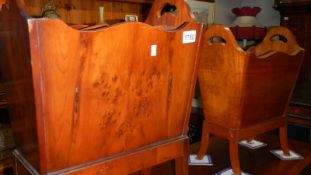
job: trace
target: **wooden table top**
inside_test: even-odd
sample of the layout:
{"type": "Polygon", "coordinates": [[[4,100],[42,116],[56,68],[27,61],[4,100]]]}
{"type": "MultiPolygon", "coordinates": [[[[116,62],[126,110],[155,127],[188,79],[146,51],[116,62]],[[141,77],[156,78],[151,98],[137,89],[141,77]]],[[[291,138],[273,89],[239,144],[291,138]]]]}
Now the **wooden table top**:
{"type": "MultiPolygon", "coordinates": [[[[256,139],[269,144],[265,147],[255,150],[251,150],[243,146],[239,146],[240,163],[242,171],[255,175],[274,175],[278,174],[287,175],[293,175],[297,174],[310,175],[311,173],[311,144],[307,143],[290,140],[289,143],[290,149],[299,154],[305,157],[303,160],[299,160],[283,161],[279,159],[269,152],[271,150],[276,149],[280,149],[278,137],[270,135],[263,135],[256,138],[256,139]]],[[[228,148],[228,143],[227,141],[214,136],[212,136],[209,151],[209,153],[212,157],[214,165],[212,166],[189,166],[189,175],[205,175],[214,174],[226,168],[230,167],[229,155],[228,148]]],[[[173,164],[174,163],[170,162],[159,166],[152,169],[152,175],[174,175],[173,164]]],[[[199,147],[199,143],[195,143],[190,146],[190,152],[195,154],[199,147]]]]}

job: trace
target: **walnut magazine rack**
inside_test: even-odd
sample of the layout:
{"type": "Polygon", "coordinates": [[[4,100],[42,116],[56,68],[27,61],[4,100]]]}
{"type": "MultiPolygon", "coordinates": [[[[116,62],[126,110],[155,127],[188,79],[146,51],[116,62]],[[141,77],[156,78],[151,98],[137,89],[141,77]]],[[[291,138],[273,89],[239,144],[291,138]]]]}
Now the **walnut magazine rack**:
{"type": "Polygon", "coordinates": [[[11,114],[11,120],[16,146],[14,153],[15,165],[14,172],[18,174],[121,175],[140,171],[144,174],[148,174],[148,168],[170,160],[175,160],[176,174],[187,175],[188,145],[187,129],[191,108],[191,101],[197,76],[198,62],[203,25],[195,22],[189,14],[183,18],[179,15],[190,12],[187,4],[183,1],[155,0],[148,23],[134,22],[120,23],[109,27],[88,31],[81,31],[74,29],[58,19],[33,18],[27,15],[23,0],[10,0],[3,6],[0,13],[1,19],[1,69],[5,70],[4,78],[8,89],[8,98],[11,114]],[[173,15],[160,14],[161,9],[166,3],[171,3],[177,7],[177,13],[173,15]],[[175,17],[179,22],[173,22],[175,17]],[[167,19],[157,21],[163,17],[167,19]]]}

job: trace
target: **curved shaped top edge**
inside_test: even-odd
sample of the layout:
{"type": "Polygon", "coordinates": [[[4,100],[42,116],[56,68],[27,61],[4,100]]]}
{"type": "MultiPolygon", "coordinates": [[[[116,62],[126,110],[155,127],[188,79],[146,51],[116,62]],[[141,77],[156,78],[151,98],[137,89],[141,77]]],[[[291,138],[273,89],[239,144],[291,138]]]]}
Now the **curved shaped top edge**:
{"type": "MultiPolygon", "coordinates": [[[[261,59],[266,58],[277,53],[282,53],[286,54],[290,56],[294,56],[297,55],[304,50],[304,49],[299,46],[294,39],[291,32],[290,34],[291,46],[292,47],[286,46],[290,48],[291,48],[289,52],[289,49],[280,49],[277,47],[272,47],[271,43],[264,42],[269,38],[271,34],[270,35],[271,32],[268,32],[262,43],[256,46],[251,47],[247,50],[243,50],[238,44],[233,34],[228,27],[218,24],[214,25],[208,29],[207,30],[205,34],[205,40],[209,40],[213,37],[219,37],[223,38],[230,47],[234,48],[238,51],[242,53],[250,55],[250,54],[254,54],[257,58],[261,59]],[[260,55],[258,51],[258,50],[262,50],[260,55]]],[[[276,27],[275,31],[276,30],[286,30],[286,32],[289,32],[289,30],[283,27],[276,27]]],[[[285,44],[288,45],[288,43],[285,44]]]]}
{"type": "Polygon", "coordinates": [[[265,54],[257,55],[259,54],[255,52],[257,51],[253,50],[255,51],[250,53],[255,56],[257,57],[255,58],[262,59],[266,59],[276,54],[280,54],[293,57],[294,56],[301,54],[304,50],[305,49],[299,48],[301,49],[294,51],[296,52],[288,53],[286,51],[278,50],[280,51],[276,50],[271,50],[264,53],[265,54]]]}
{"type": "Polygon", "coordinates": [[[166,32],[177,32],[182,30],[188,26],[192,24],[200,25],[199,23],[195,23],[187,22],[184,23],[178,27],[174,29],[168,29],[164,26],[153,26],[149,24],[141,22],[128,22],[118,23],[107,27],[103,27],[90,30],[82,30],[76,29],[66,24],[63,20],[59,19],[38,18],[37,18],[29,18],[28,21],[35,22],[37,21],[42,22],[50,22],[57,23],[57,25],[60,25],[73,31],[83,33],[91,33],[104,31],[111,30],[115,28],[124,27],[124,26],[133,25],[137,25],[143,27],[161,31],[166,32]]]}
{"type": "Polygon", "coordinates": [[[211,38],[215,37],[219,37],[223,39],[229,47],[235,48],[236,50],[245,54],[248,52],[246,51],[244,51],[239,45],[230,29],[224,25],[220,24],[214,24],[214,25],[206,30],[205,34],[205,38],[208,42],[211,38]]]}

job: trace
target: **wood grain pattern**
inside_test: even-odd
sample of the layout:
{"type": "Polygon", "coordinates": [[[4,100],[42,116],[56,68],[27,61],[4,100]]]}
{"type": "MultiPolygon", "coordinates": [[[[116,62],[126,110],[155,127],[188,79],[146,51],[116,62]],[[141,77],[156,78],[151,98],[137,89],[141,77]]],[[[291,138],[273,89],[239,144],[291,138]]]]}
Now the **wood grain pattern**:
{"type": "Polygon", "coordinates": [[[41,59],[33,61],[40,63],[41,89],[44,96],[42,103],[45,113],[45,122],[49,124],[46,129],[47,135],[51,136],[45,140],[47,145],[54,145],[49,150],[48,160],[58,160],[55,165],[51,164],[51,170],[62,168],[68,164],[77,164],[86,159],[94,160],[100,157],[108,156],[121,151],[127,151],[137,147],[180,135],[184,126],[184,120],[183,116],[186,112],[186,107],[189,96],[179,96],[185,91],[189,91],[195,61],[186,57],[193,57],[196,53],[196,45],[189,46],[181,44],[182,32],[178,32],[175,40],[166,40],[169,34],[160,30],[153,31],[149,26],[136,23],[118,26],[94,33],[78,33],[67,27],[59,21],[37,21],[40,29],[38,38],[41,45],[40,51],[41,59]],[[175,43],[174,47],[183,48],[192,47],[183,56],[176,52],[169,56],[169,42],[175,43]],[[156,44],[158,48],[158,57],[149,57],[151,44],[156,44]],[[127,41],[137,40],[129,47],[127,41]],[[135,48],[139,48],[145,52],[135,52],[135,48]],[[54,33],[59,33],[56,38],[51,37],[54,33]],[[50,47],[59,49],[51,51],[50,47]],[[98,116],[91,120],[90,116],[98,116]],[[93,139],[98,141],[92,145],[93,139]],[[62,48],[56,47],[63,44],[62,48]],[[82,155],[80,150],[85,150],[82,155]],[[104,42],[101,38],[105,38],[104,42]]]}
{"type": "MultiPolygon", "coordinates": [[[[205,119],[202,140],[208,141],[209,134],[214,134],[229,140],[229,144],[231,165],[235,174],[241,174],[238,155],[238,141],[242,139],[249,139],[256,135],[276,128],[280,128],[280,140],[281,146],[285,155],[289,154],[287,140],[287,120],[285,114],[285,110],[287,107],[295,85],[303,59],[303,50],[297,44],[292,34],[288,29],[281,27],[276,27],[269,31],[263,42],[259,45],[245,52],[239,48],[230,30],[220,25],[215,25],[206,31],[204,38],[203,50],[199,72],[199,80],[201,92],[205,119]],[[286,42],[271,39],[274,35],[286,37],[286,42]]],[[[202,158],[207,150],[208,144],[202,142],[198,155],[198,159],[202,158]]]]}
{"type": "Polygon", "coordinates": [[[213,26],[213,30],[209,30],[205,33],[203,41],[204,41],[200,63],[199,76],[200,88],[203,100],[203,109],[205,114],[209,114],[206,120],[212,123],[216,123],[222,126],[234,128],[240,126],[239,115],[239,108],[241,105],[241,101],[237,100],[243,91],[240,86],[243,80],[240,75],[243,75],[246,54],[243,50],[239,48],[234,38],[228,29],[224,29],[223,26],[218,25],[213,26]],[[229,115],[232,120],[226,120],[229,115]],[[228,81],[223,80],[225,76],[228,81]],[[239,87],[241,88],[228,88],[230,87],[239,87]],[[225,44],[223,41],[225,38],[225,44]]]}
{"type": "MultiPolygon", "coordinates": [[[[16,151],[16,159],[27,168],[41,174],[124,174],[141,170],[162,162],[175,159],[179,175],[187,174],[187,148],[188,140],[187,133],[191,107],[191,101],[196,80],[201,37],[203,25],[195,23],[189,23],[173,32],[138,22],[124,23],[100,30],[86,31],[78,31],[68,26],[62,21],[58,19],[35,19],[22,16],[18,7],[23,7],[22,1],[11,1],[9,13],[25,26],[19,28],[19,23],[5,24],[12,30],[23,31],[22,40],[10,40],[5,42],[12,52],[7,57],[12,66],[8,71],[17,76],[27,76],[28,84],[27,89],[33,101],[21,102],[24,107],[30,106],[33,111],[27,111],[23,114],[15,114],[16,119],[15,124],[30,118],[28,122],[33,128],[31,135],[19,125],[13,126],[14,131],[26,132],[23,134],[17,133],[19,140],[25,140],[16,151]],[[182,43],[184,31],[196,31],[195,42],[186,44],[182,43]],[[25,149],[31,146],[26,141],[35,138],[38,149],[34,154],[25,149]],[[23,52],[17,55],[13,51],[20,42],[24,42],[23,52]],[[35,162],[29,161],[25,154],[38,156],[35,162]],[[151,45],[156,45],[157,49],[155,56],[151,56],[151,45]],[[28,59],[20,64],[28,68],[26,72],[15,60],[28,59]]],[[[25,91],[24,87],[14,84],[16,79],[8,77],[7,81],[18,91],[25,91]]],[[[11,37],[18,37],[13,32],[11,37]]],[[[16,111],[13,105],[12,111],[16,111]]]]}

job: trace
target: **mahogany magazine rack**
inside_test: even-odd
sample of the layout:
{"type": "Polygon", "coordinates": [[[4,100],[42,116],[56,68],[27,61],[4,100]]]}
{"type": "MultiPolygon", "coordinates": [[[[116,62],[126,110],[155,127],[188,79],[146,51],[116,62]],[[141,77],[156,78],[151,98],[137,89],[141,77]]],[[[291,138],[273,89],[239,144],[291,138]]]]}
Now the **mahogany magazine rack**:
{"type": "MultiPolygon", "coordinates": [[[[8,98],[11,114],[11,120],[16,146],[14,153],[15,165],[14,170],[16,174],[44,174],[115,175],[130,174],[170,160],[176,160],[176,174],[184,175],[188,173],[187,165],[188,155],[188,138],[187,133],[191,107],[191,102],[197,75],[198,62],[203,25],[195,22],[190,15],[180,16],[190,12],[188,5],[183,1],[156,0],[152,6],[150,17],[146,23],[136,22],[121,23],[108,27],[87,31],[76,30],[69,26],[59,19],[33,18],[27,15],[23,0],[10,0],[3,6],[0,13],[2,25],[0,31],[4,34],[1,38],[1,69],[8,73],[4,76],[8,90],[8,98]],[[164,5],[171,4],[176,6],[176,11],[174,15],[160,13],[164,5]]],[[[148,175],[148,170],[142,172],[148,175]]]]}
{"type": "Polygon", "coordinates": [[[205,32],[204,36],[199,71],[199,81],[202,98],[204,117],[201,146],[196,159],[202,159],[208,148],[209,135],[212,134],[229,140],[229,148],[231,164],[234,174],[241,174],[239,162],[238,142],[243,139],[251,140],[256,135],[275,129],[279,128],[280,134],[280,141],[282,149],[285,155],[289,154],[287,139],[287,120],[285,112],[294,89],[295,85],[303,59],[303,49],[298,46],[294,37],[290,31],[283,27],[275,27],[271,29],[265,37],[262,43],[257,46],[244,51],[239,47],[233,35],[229,29],[221,25],[214,25],[205,32]]]}

